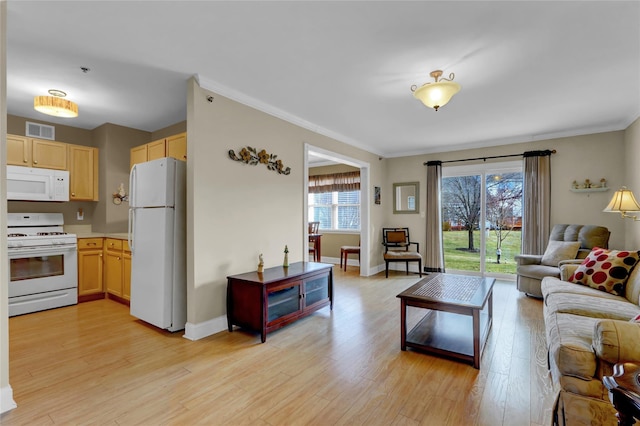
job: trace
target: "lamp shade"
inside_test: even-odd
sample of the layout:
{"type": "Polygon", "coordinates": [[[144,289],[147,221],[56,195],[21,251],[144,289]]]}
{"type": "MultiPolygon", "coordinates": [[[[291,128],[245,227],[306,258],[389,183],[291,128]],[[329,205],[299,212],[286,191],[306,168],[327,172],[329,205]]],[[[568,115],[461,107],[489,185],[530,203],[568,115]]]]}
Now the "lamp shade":
{"type": "Polygon", "coordinates": [[[631,212],[640,211],[640,206],[636,200],[631,190],[627,189],[626,187],[622,187],[617,191],[614,194],[610,202],[602,212],[613,212],[617,213],[622,212],[631,212]]]}
{"type": "Polygon", "coordinates": [[[448,103],[451,99],[460,89],[460,85],[452,81],[439,81],[437,82],[427,83],[416,89],[413,93],[414,97],[418,99],[426,106],[438,110],[438,108],[448,103]]]}
{"type": "Polygon", "coordinates": [[[58,96],[36,96],[34,99],[34,108],[35,110],[45,114],[58,117],[71,118],[78,116],[78,106],[73,102],[58,96]]]}

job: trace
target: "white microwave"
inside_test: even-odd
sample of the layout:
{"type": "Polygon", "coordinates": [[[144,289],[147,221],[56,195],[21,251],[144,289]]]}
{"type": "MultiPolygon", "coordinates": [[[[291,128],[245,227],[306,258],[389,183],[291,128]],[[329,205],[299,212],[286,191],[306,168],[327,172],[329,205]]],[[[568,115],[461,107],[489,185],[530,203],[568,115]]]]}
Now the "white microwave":
{"type": "Polygon", "coordinates": [[[42,201],[69,201],[69,172],[67,171],[13,166],[9,165],[7,168],[7,200],[42,201]]]}

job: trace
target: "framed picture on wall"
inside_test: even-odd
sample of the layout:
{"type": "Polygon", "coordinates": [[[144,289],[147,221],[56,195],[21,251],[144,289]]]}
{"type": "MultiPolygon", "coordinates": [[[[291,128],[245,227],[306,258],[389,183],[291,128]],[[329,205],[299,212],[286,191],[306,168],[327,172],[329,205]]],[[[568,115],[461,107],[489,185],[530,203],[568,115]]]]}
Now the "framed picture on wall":
{"type": "Polygon", "coordinates": [[[380,193],[380,187],[376,186],[374,188],[374,200],[375,204],[381,204],[380,193]]]}

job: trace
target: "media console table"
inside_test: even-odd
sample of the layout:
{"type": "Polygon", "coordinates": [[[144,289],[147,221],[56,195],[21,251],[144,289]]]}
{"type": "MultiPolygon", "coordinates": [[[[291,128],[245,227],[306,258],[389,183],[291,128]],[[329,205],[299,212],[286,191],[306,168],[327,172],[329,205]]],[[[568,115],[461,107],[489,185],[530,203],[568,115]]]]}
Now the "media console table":
{"type": "Polygon", "coordinates": [[[229,333],[233,331],[233,325],[261,333],[261,341],[265,343],[267,334],[308,315],[326,306],[333,307],[333,286],[332,265],[314,262],[299,262],[291,264],[286,268],[281,266],[265,269],[261,274],[255,271],[228,277],[227,294],[227,316],[229,333]]]}

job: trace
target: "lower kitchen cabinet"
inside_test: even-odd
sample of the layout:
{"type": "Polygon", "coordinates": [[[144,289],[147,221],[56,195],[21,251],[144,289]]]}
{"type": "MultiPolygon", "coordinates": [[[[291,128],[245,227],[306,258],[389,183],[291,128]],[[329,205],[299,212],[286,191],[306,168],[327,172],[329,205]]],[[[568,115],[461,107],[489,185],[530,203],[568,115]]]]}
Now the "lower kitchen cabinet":
{"type": "Polygon", "coordinates": [[[105,261],[104,277],[108,296],[113,299],[124,303],[128,303],[130,298],[131,253],[127,241],[113,238],[105,238],[105,249],[104,253],[105,261]]]}
{"type": "Polygon", "coordinates": [[[78,301],[82,302],[104,298],[103,277],[103,238],[80,238],[78,241],[78,301]]]}

